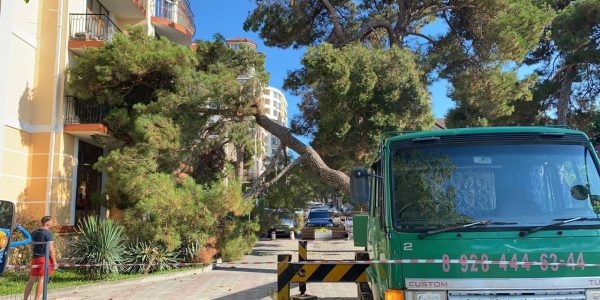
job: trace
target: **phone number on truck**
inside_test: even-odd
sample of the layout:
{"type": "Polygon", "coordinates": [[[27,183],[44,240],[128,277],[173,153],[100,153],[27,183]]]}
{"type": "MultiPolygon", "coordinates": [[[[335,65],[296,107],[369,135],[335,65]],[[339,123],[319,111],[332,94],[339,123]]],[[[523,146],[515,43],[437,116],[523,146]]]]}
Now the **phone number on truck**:
{"type": "Polygon", "coordinates": [[[441,261],[443,272],[449,272],[458,266],[452,266],[458,264],[461,272],[486,272],[490,271],[490,267],[495,266],[505,271],[524,269],[529,271],[534,267],[539,267],[541,271],[557,271],[562,267],[567,267],[573,270],[577,268],[584,270],[585,266],[584,256],[582,252],[576,253],[571,252],[560,257],[555,253],[542,253],[534,256],[527,254],[502,254],[499,260],[490,260],[487,254],[461,254],[458,259],[452,259],[448,254],[444,254],[441,261]]]}

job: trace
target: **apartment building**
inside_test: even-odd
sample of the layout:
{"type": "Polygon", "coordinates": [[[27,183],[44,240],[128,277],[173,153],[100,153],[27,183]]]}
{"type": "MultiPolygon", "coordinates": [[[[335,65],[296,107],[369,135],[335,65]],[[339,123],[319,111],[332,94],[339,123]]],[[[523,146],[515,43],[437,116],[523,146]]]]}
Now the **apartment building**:
{"type": "MultiPolygon", "coordinates": [[[[265,114],[272,120],[283,126],[288,127],[287,101],[284,94],[279,89],[269,86],[263,90],[263,101],[265,105],[265,114]]],[[[265,153],[266,157],[270,158],[274,155],[281,144],[278,138],[266,131],[267,135],[264,137],[265,153]]]]}
{"type": "MultiPolygon", "coordinates": [[[[253,166],[246,171],[246,181],[251,181],[262,173],[270,162],[271,158],[275,155],[281,144],[280,140],[275,136],[259,126],[255,126],[253,136],[255,148],[255,153],[253,166]]],[[[288,127],[287,102],[284,94],[279,89],[269,86],[263,89],[262,97],[264,105],[264,113],[272,120],[283,126],[288,127]]],[[[284,147],[284,150],[287,154],[287,148],[284,147]]]]}
{"type": "MultiPolygon", "coordinates": [[[[253,160],[253,166],[245,171],[244,182],[251,182],[262,173],[281,144],[278,138],[262,128],[256,125],[253,133],[253,137],[255,149],[255,154],[253,160]]],[[[262,97],[264,104],[264,113],[272,120],[283,126],[288,126],[287,101],[283,92],[276,88],[269,86],[263,89],[262,97]]],[[[256,50],[257,46],[255,42],[247,38],[232,38],[225,41],[229,48],[236,50],[245,48],[248,49],[256,50]]],[[[246,80],[246,77],[251,75],[244,74],[238,79],[241,81],[246,80]]],[[[254,70],[250,70],[248,73],[253,74],[254,70]]]]}
{"type": "Polygon", "coordinates": [[[142,26],[150,36],[163,37],[181,45],[190,45],[195,32],[194,20],[188,0],[30,0],[27,5],[24,1],[10,0],[0,0],[0,42],[3,46],[0,50],[0,199],[15,201],[19,214],[34,217],[53,215],[60,225],[74,225],[78,219],[87,215],[108,215],[101,194],[107,176],[92,169],[93,164],[117,144],[107,133],[107,128],[102,122],[106,111],[103,107],[93,104],[82,104],[65,93],[65,71],[85,49],[99,47],[111,41],[114,34],[125,30],[129,26],[142,26]]]}

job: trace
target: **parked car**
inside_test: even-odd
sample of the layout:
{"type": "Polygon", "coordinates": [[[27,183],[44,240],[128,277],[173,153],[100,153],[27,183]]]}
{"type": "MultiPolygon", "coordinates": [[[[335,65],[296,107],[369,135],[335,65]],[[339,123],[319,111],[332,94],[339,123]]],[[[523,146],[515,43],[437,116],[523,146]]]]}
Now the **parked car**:
{"type": "Polygon", "coordinates": [[[334,221],[330,212],[326,209],[314,209],[309,212],[306,220],[305,225],[302,229],[301,234],[302,239],[315,239],[315,230],[319,228],[326,228],[332,232],[332,238],[342,238],[346,236],[345,228],[340,224],[342,223],[336,224],[334,221]]]}
{"type": "Polygon", "coordinates": [[[348,213],[353,211],[353,206],[350,204],[345,204],[341,209],[343,213],[348,213]]]}
{"type": "Polygon", "coordinates": [[[320,209],[314,209],[309,212],[305,225],[307,227],[333,227],[334,225],[333,218],[332,220],[331,214],[328,210],[320,209]]]}
{"type": "MultiPolygon", "coordinates": [[[[277,236],[289,236],[290,232],[296,230],[298,224],[295,219],[293,214],[285,211],[279,211],[275,212],[275,218],[275,223],[273,223],[267,234],[270,236],[271,232],[275,231],[277,236]]],[[[295,234],[299,234],[299,232],[295,232],[295,234]]]]}

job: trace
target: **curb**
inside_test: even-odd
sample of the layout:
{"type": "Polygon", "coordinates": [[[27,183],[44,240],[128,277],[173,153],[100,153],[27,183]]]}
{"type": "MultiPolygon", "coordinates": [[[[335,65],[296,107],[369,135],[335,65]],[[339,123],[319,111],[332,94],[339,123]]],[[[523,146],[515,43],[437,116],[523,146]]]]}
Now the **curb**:
{"type": "Polygon", "coordinates": [[[214,264],[210,264],[201,269],[195,269],[165,274],[153,275],[147,275],[146,277],[105,282],[94,283],[92,284],[66,288],[54,289],[50,289],[48,292],[48,297],[52,299],[60,297],[67,297],[80,292],[84,292],[96,290],[99,288],[115,288],[127,286],[134,284],[146,284],[161,281],[170,280],[174,280],[179,278],[197,275],[207,272],[212,271],[214,264]]]}

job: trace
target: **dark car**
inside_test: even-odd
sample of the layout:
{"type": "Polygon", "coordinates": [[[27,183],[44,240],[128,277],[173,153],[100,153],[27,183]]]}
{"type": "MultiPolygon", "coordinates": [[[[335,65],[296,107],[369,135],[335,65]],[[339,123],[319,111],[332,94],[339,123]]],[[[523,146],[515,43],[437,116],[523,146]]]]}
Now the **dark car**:
{"type": "Polygon", "coordinates": [[[275,231],[277,236],[285,236],[289,235],[291,231],[294,231],[297,227],[297,223],[294,218],[294,214],[287,212],[280,211],[278,212],[274,212],[275,216],[275,223],[272,225],[267,234],[270,236],[271,232],[275,231]]]}
{"type": "Polygon", "coordinates": [[[334,223],[330,212],[326,210],[311,210],[308,215],[305,225],[307,227],[333,227],[334,223]]]}

